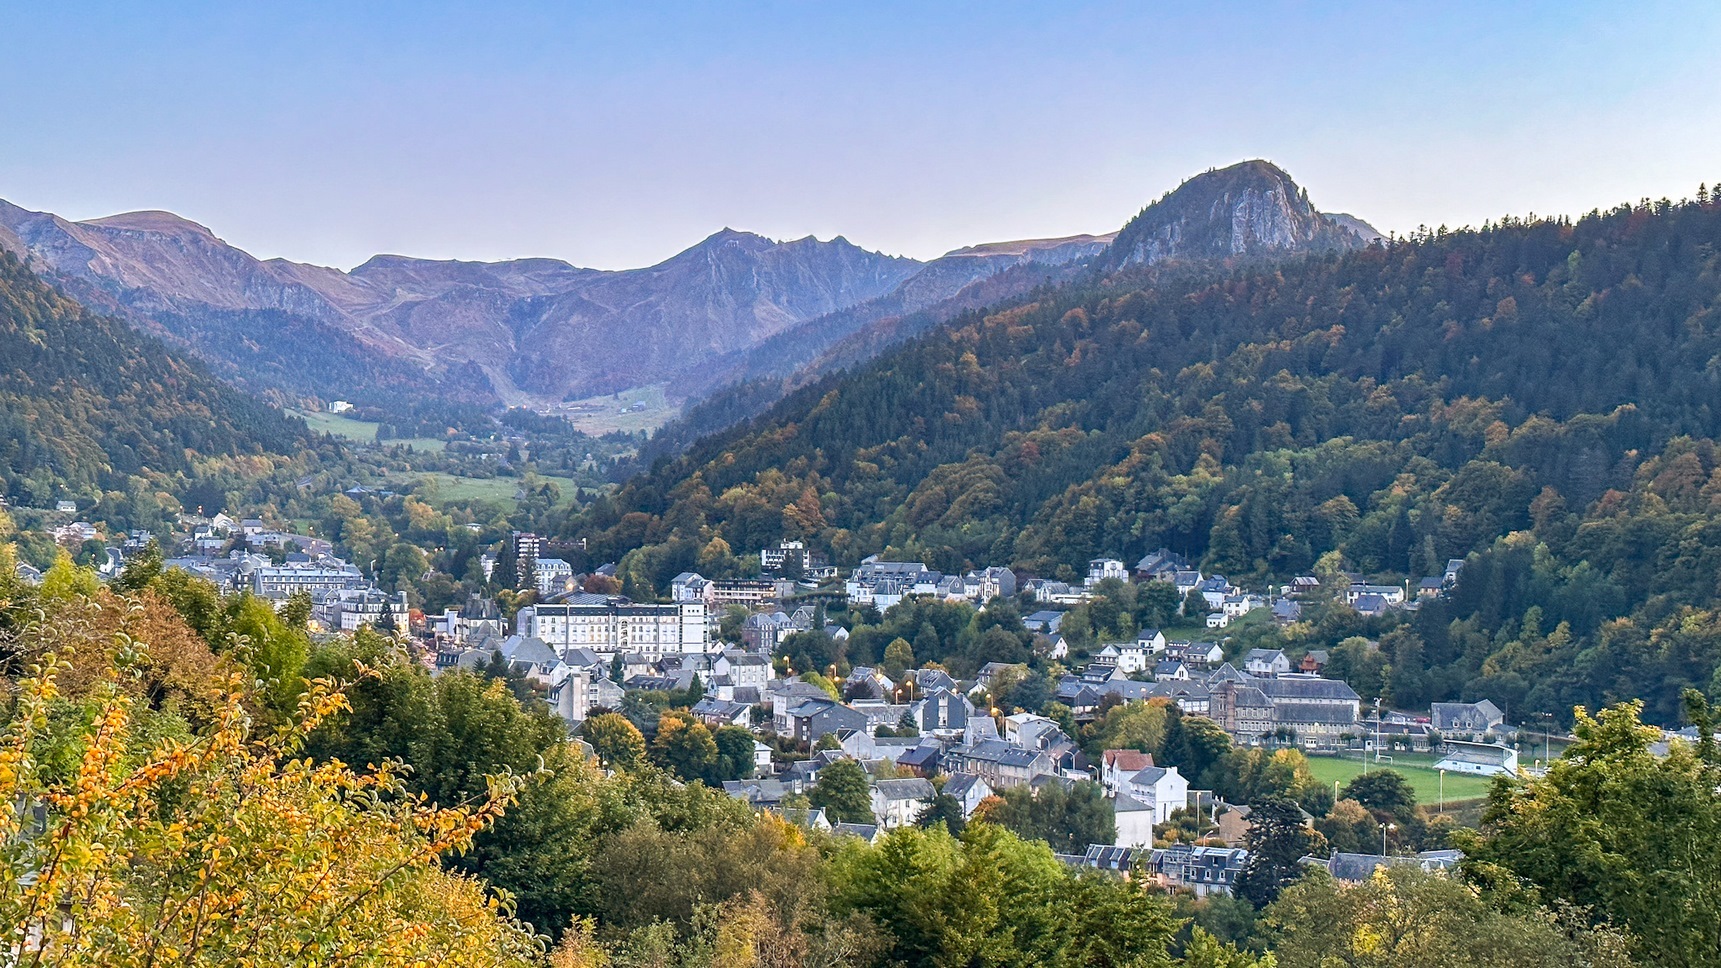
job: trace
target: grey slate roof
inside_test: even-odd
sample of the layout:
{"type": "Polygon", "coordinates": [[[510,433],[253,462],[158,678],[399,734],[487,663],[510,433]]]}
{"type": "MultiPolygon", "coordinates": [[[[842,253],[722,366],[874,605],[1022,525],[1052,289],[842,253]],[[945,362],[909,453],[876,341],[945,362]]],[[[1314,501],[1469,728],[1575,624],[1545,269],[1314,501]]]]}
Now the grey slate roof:
{"type": "Polygon", "coordinates": [[[1254,679],[1251,684],[1260,689],[1264,694],[1277,700],[1315,699],[1326,700],[1355,701],[1360,698],[1348,683],[1340,680],[1292,675],[1271,679],[1254,679]]]}
{"type": "Polygon", "coordinates": [[[937,793],[928,779],[918,778],[876,780],[875,787],[887,800],[931,800],[937,793]]]}

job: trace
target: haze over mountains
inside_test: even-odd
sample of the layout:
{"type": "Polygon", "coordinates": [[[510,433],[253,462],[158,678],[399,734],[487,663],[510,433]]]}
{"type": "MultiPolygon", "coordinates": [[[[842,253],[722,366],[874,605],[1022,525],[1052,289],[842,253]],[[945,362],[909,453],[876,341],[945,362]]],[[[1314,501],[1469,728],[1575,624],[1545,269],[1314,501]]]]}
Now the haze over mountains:
{"type": "Polygon", "coordinates": [[[295,399],[430,394],[480,402],[535,405],[667,381],[678,397],[699,394],[739,379],[778,376],[859,360],[958,311],[1022,293],[1096,262],[1104,267],[1287,254],[1361,244],[1374,234],[1364,223],[1321,215],[1283,171],[1265,162],[1248,162],[1195,177],[1143,211],[1118,234],[972,245],[928,262],[870,252],[844,239],[778,241],[726,228],[656,266],[624,271],[587,270],[553,258],[480,263],[380,255],[349,271],[252,256],[218,238],[210,229],[167,212],[143,211],[78,222],[0,202],[0,242],[77,299],[187,345],[227,377],[295,399]]]}

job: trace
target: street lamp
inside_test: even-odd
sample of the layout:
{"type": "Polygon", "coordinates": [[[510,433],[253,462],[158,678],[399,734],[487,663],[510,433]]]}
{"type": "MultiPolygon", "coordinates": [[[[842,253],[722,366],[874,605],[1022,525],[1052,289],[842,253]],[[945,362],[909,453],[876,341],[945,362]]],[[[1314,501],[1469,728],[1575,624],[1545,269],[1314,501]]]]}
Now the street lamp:
{"type": "Polygon", "coordinates": [[[1387,856],[1387,837],[1388,831],[1396,831],[1397,827],[1396,823],[1382,823],[1380,825],[1382,836],[1382,844],[1381,857],[1387,856]]]}

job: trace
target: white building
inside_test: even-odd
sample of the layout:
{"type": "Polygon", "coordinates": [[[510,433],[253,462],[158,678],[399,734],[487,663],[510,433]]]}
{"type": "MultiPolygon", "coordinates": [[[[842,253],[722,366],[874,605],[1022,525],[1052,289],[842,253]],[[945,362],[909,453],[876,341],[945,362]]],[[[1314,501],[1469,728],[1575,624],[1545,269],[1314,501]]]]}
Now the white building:
{"type": "Polygon", "coordinates": [[[313,595],[313,617],[329,629],[350,632],[366,626],[375,627],[380,621],[385,608],[391,613],[398,634],[404,634],[408,629],[408,606],[405,593],[401,592],[393,596],[374,588],[336,590],[313,595]]]}
{"type": "Polygon", "coordinates": [[[1442,757],[1435,765],[1435,769],[1483,776],[1514,775],[1518,772],[1518,754],[1516,750],[1502,745],[1461,742],[1447,742],[1442,757]]]}
{"type": "Polygon", "coordinates": [[[1188,783],[1175,766],[1167,767],[1147,767],[1138,772],[1125,783],[1119,795],[1120,800],[1127,796],[1146,805],[1151,811],[1155,825],[1169,821],[1172,812],[1188,805],[1188,783]]]}
{"type": "Polygon", "coordinates": [[[521,609],[516,621],[520,634],[539,638],[558,651],[573,648],[585,648],[602,655],[633,653],[653,658],[671,654],[706,653],[710,636],[704,602],[686,602],[668,605],[635,603],[625,597],[578,594],[561,603],[540,603],[521,609]]]}
{"type": "Polygon", "coordinates": [[[1114,799],[1115,846],[1126,847],[1151,848],[1154,842],[1154,831],[1156,812],[1153,805],[1145,803],[1126,794],[1120,794],[1114,799]]]}
{"type": "Polygon", "coordinates": [[[538,591],[541,596],[548,597],[569,591],[574,574],[571,564],[562,559],[538,557],[534,561],[534,571],[538,591]]]}
{"type": "Polygon", "coordinates": [[[1118,671],[1127,676],[1144,671],[1152,665],[1152,657],[1147,648],[1140,642],[1108,644],[1094,655],[1094,662],[1103,665],[1114,666],[1118,671]]]}
{"type": "Polygon", "coordinates": [[[284,598],[301,591],[314,593],[357,588],[369,584],[358,567],[335,559],[328,559],[322,562],[289,562],[282,565],[256,568],[251,573],[252,591],[260,596],[273,599],[284,598]]]}
{"type": "Polygon", "coordinates": [[[1089,561],[1088,573],[1084,583],[1086,587],[1090,588],[1107,579],[1128,580],[1129,573],[1123,561],[1117,559],[1102,558],[1089,561]]]}
{"type": "Polygon", "coordinates": [[[937,795],[930,781],[919,777],[906,779],[885,779],[876,781],[871,792],[874,817],[882,828],[889,829],[914,825],[919,816],[937,795]]]}

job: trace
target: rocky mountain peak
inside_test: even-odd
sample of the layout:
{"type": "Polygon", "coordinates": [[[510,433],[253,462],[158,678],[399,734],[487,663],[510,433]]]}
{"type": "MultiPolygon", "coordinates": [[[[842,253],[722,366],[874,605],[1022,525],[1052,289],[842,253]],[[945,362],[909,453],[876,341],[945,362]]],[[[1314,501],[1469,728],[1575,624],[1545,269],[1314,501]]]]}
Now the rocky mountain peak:
{"type": "Polygon", "coordinates": [[[1121,230],[1101,264],[1108,269],[1173,260],[1216,260],[1354,247],[1364,241],[1357,232],[1322,215],[1310,202],[1307,194],[1283,169],[1265,160],[1256,159],[1198,174],[1143,210],[1121,230]]]}

